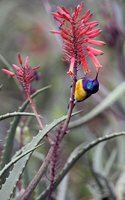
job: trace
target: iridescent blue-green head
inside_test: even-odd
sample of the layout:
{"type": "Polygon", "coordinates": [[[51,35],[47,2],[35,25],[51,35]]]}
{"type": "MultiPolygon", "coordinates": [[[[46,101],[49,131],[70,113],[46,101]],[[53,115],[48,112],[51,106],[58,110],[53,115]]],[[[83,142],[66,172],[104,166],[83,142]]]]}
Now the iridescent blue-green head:
{"type": "Polygon", "coordinates": [[[95,93],[98,92],[99,88],[99,82],[97,78],[98,78],[98,74],[97,72],[96,78],[94,80],[86,79],[83,81],[83,87],[85,91],[88,91],[86,92],[90,95],[95,93]]]}

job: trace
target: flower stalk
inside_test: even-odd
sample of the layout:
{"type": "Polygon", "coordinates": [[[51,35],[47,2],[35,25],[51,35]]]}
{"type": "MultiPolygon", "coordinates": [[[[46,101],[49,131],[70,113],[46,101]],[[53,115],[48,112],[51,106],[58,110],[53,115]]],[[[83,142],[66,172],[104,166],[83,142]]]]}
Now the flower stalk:
{"type": "MultiPolygon", "coordinates": [[[[49,164],[51,163],[51,178],[50,189],[48,195],[48,200],[51,200],[51,198],[53,190],[54,183],[55,181],[56,165],[58,158],[58,153],[61,143],[62,140],[67,132],[69,123],[70,121],[72,112],[75,105],[74,102],[74,93],[76,81],[76,76],[74,76],[72,85],[71,90],[70,98],[69,102],[69,106],[67,115],[67,119],[65,120],[64,124],[60,126],[57,133],[56,138],[54,142],[51,146],[49,151],[44,161],[39,169],[37,173],[29,184],[25,191],[21,197],[21,198],[19,199],[24,200],[28,199],[37,185],[41,179],[49,164]]],[[[74,73],[77,73],[77,66],[74,68],[76,72],[74,73]]]]}
{"type": "Polygon", "coordinates": [[[75,87],[77,79],[76,80],[77,74],[77,65],[75,65],[74,69],[75,73],[74,71],[74,76],[72,82],[71,90],[70,95],[69,104],[68,108],[67,117],[63,124],[64,125],[61,125],[57,133],[56,139],[54,144],[53,145],[52,153],[51,172],[51,178],[50,187],[48,195],[48,200],[51,200],[51,197],[53,192],[56,172],[56,166],[58,159],[58,152],[60,148],[61,144],[62,141],[64,137],[68,132],[68,127],[71,117],[75,104],[74,91],[75,93],[75,87]]]}
{"type": "MultiPolygon", "coordinates": [[[[93,15],[89,9],[84,15],[81,15],[83,7],[84,7],[84,3],[79,4],[81,5],[76,6],[75,10],[71,13],[64,7],[58,7],[57,12],[53,13],[54,18],[59,24],[59,30],[51,31],[52,33],[57,34],[61,36],[63,41],[63,49],[65,61],[68,63],[69,67],[67,74],[71,77],[72,81],[72,85],[70,95],[67,114],[67,117],[63,124],[60,125],[57,132],[56,131],[56,136],[55,141],[50,141],[51,146],[47,155],[39,170],[32,180],[22,196],[21,195],[21,200],[25,200],[29,198],[32,192],[35,188],[41,179],[49,164],[51,168],[51,172],[50,187],[48,195],[48,200],[51,200],[54,187],[56,172],[57,163],[59,156],[59,150],[61,146],[62,141],[68,132],[68,128],[72,113],[75,106],[75,95],[74,97],[76,87],[77,79],[77,73],[79,65],[81,65],[83,69],[85,74],[91,71],[88,64],[88,59],[92,58],[91,59],[96,68],[97,74],[99,70],[102,66],[97,57],[98,56],[103,54],[103,51],[95,48],[90,45],[103,46],[105,43],[99,40],[93,39],[100,35],[102,31],[98,28],[95,28],[99,25],[97,21],[90,21],[93,15]]],[[[35,70],[39,67],[36,67],[31,70],[28,63],[28,57],[26,57],[25,65],[23,65],[22,59],[20,55],[17,55],[21,66],[21,70],[18,66],[14,65],[12,66],[17,70],[16,74],[7,70],[2,70],[6,73],[12,76],[16,76],[19,80],[23,86],[27,97],[29,100],[36,117],[41,128],[43,129],[44,127],[39,117],[34,104],[31,98],[30,93],[30,88],[32,80],[34,80],[33,70],[35,70]]]]}
{"type": "Polygon", "coordinates": [[[39,125],[42,130],[44,128],[44,126],[39,116],[34,103],[30,95],[28,95],[28,97],[26,98],[28,98],[33,111],[35,115],[39,125]]]}
{"type": "Polygon", "coordinates": [[[15,76],[21,84],[24,90],[26,97],[29,101],[31,105],[33,111],[36,116],[36,118],[39,124],[41,129],[45,128],[44,127],[43,123],[41,121],[41,119],[40,119],[36,109],[33,101],[31,97],[30,91],[31,89],[31,85],[32,81],[34,81],[36,77],[35,73],[33,73],[37,71],[36,70],[41,66],[37,66],[32,68],[29,67],[29,60],[28,55],[25,60],[25,64],[23,66],[23,63],[21,55],[18,52],[18,57],[19,63],[21,67],[18,66],[14,64],[12,65],[13,67],[16,71],[15,73],[5,69],[2,69],[2,71],[6,74],[10,75],[11,76],[15,76]]]}
{"type": "Polygon", "coordinates": [[[78,66],[79,65],[81,64],[85,73],[85,74],[91,71],[88,64],[88,60],[90,57],[92,61],[95,66],[97,71],[102,67],[102,66],[97,58],[97,56],[101,55],[104,53],[102,51],[92,47],[91,45],[101,46],[105,45],[105,42],[98,40],[94,39],[102,33],[101,29],[95,27],[97,27],[99,23],[96,21],[90,21],[93,15],[89,9],[84,15],[81,15],[82,11],[84,7],[83,1],[80,5],[76,6],[75,10],[71,13],[64,7],[58,7],[57,12],[53,13],[54,18],[57,22],[59,25],[59,30],[51,30],[51,33],[60,35],[62,37],[63,43],[63,49],[65,61],[70,65],[69,69],[67,73],[71,76],[71,79],[74,75],[73,70],[73,61],[74,59],[78,66]]]}

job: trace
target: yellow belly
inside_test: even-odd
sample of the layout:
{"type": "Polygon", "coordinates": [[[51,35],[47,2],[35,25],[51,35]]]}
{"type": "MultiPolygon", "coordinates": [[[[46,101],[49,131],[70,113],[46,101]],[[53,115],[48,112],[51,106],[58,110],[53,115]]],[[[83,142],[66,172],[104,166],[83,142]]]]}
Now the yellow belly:
{"type": "Polygon", "coordinates": [[[76,83],[75,92],[74,96],[75,94],[75,100],[80,101],[84,101],[82,100],[86,99],[87,95],[87,93],[83,88],[82,79],[79,79],[76,83]]]}

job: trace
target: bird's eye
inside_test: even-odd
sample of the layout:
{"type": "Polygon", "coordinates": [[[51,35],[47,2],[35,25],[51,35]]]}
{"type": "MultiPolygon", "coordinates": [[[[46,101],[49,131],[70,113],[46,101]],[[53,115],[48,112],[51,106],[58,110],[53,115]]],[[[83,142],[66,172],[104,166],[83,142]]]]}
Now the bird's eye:
{"type": "Polygon", "coordinates": [[[87,87],[88,90],[91,90],[93,86],[92,82],[88,82],[87,87]]]}

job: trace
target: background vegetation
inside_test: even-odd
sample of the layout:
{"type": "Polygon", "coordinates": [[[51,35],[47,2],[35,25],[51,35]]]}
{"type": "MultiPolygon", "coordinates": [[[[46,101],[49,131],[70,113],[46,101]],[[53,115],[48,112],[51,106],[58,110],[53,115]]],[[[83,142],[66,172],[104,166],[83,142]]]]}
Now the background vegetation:
{"type": "MultiPolygon", "coordinates": [[[[23,58],[28,55],[30,59],[30,66],[41,65],[37,78],[32,87],[33,92],[37,89],[50,85],[52,86],[34,99],[40,115],[42,115],[44,123],[48,124],[54,120],[66,114],[68,104],[71,81],[66,73],[68,69],[68,65],[62,61],[62,42],[60,38],[50,33],[49,30],[54,29],[57,25],[53,19],[51,12],[56,10],[56,6],[65,6],[73,8],[82,1],[60,0],[55,0],[51,1],[43,0],[30,1],[26,0],[19,1],[13,0],[0,0],[0,68],[10,68],[13,63],[18,64],[17,57],[17,53],[20,52],[23,58]]],[[[100,91],[85,101],[80,103],[76,106],[76,110],[85,110],[74,118],[82,121],[75,128],[71,129],[71,133],[66,137],[62,146],[61,157],[58,168],[60,170],[73,150],[79,145],[83,143],[85,145],[99,137],[116,132],[121,132],[125,130],[125,85],[124,81],[125,77],[125,51],[124,47],[125,43],[125,0],[89,0],[85,2],[85,10],[90,9],[94,14],[93,19],[99,21],[100,27],[103,31],[101,38],[108,44],[101,49],[106,53],[100,58],[103,67],[99,73],[100,91]],[[82,118],[90,114],[87,118],[82,118]]],[[[120,200],[124,199],[125,171],[125,137],[124,136],[102,143],[97,146],[81,157],[71,170],[62,184],[57,191],[57,199],[61,200],[66,199],[71,200],[99,199],[103,199],[106,197],[110,199],[116,199],[120,200]],[[63,190],[64,198],[59,189],[63,190]]],[[[22,90],[13,78],[8,77],[0,71],[0,84],[4,85],[0,91],[0,115],[16,111],[25,99],[22,90]]],[[[23,130],[24,142],[25,144],[39,131],[38,126],[35,118],[30,118],[22,117],[20,122],[16,130],[16,135],[14,143],[13,154],[24,144],[20,144],[20,130],[23,130]]],[[[28,163],[27,167],[24,172],[23,181],[25,188],[37,171],[48,149],[48,147],[45,141],[42,147],[37,149],[28,163]]],[[[0,121],[0,153],[2,158],[2,153],[6,139],[7,131],[10,125],[11,119],[0,121]]],[[[49,182],[49,173],[46,173],[44,179],[36,189],[37,194],[41,194],[41,192],[49,182]]],[[[90,78],[95,77],[95,69],[91,67],[92,71],[90,78]]],[[[79,74],[79,77],[83,77],[85,74],[79,74]]],[[[75,126],[72,122],[71,126],[75,126]]]]}

